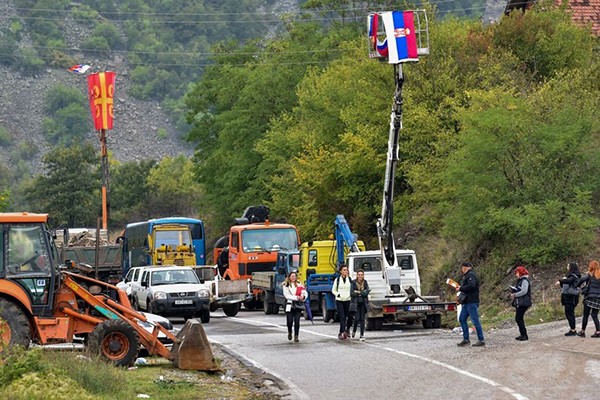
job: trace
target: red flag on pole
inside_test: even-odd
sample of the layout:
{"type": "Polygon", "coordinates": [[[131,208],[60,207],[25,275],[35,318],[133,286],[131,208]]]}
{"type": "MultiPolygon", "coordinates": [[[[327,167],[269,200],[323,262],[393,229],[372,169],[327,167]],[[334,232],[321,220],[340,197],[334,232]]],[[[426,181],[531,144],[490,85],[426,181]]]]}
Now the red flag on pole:
{"type": "Polygon", "coordinates": [[[94,124],[96,130],[109,130],[113,128],[113,103],[115,76],[115,72],[101,72],[88,75],[88,86],[91,112],[94,124]]]}

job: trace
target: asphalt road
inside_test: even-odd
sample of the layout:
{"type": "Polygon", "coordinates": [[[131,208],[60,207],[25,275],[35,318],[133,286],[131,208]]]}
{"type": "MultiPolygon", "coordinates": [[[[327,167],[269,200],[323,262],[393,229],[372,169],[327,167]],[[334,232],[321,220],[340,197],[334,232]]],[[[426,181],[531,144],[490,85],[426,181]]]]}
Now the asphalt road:
{"type": "MultiPolygon", "coordinates": [[[[309,321],[301,320],[300,344],[288,341],[284,315],[266,315],[261,311],[242,311],[235,317],[227,317],[219,311],[212,313],[210,323],[203,325],[209,340],[226,347],[239,358],[276,377],[287,385],[285,399],[382,399],[386,398],[405,399],[600,399],[600,338],[565,337],[566,322],[535,325],[529,328],[530,339],[527,343],[513,340],[518,334],[517,327],[486,332],[486,348],[455,346],[463,337],[446,329],[426,330],[418,326],[385,326],[383,331],[366,332],[366,342],[355,340],[343,341],[337,340],[338,324],[324,324],[320,317],[315,317],[313,326],[309,321]]],[[[588,329],[588,336],[594,330],[588,329]]]]}

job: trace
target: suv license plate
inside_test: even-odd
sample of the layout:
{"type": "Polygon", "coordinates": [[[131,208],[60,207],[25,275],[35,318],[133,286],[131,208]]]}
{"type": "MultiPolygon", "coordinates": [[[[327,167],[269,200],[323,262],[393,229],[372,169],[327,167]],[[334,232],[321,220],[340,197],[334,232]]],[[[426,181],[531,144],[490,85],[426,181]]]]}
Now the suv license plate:
{"type": "Polygon", "coordinates": [[[193,304],[193,300],[175,300],[175,305],[182,305],[193,304]]]}
{"type": "Polygon", "coordinates": [[[426,310],[430,310],[430,306],[424,305],[421,305],[417,306],[409,306],[409,310],[417,311],[426,310]]]}

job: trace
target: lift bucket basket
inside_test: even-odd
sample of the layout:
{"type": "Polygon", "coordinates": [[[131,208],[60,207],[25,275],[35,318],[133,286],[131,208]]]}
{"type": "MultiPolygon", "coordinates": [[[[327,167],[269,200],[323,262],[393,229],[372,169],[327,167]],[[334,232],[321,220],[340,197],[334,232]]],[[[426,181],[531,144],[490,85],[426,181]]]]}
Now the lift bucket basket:
{"type": "Polygon", "coordinates": [[[429,39],[428,22],[425,10],[410,10],[408,11],[395,11],[372,13],[368,15],[368,23],[369,57],[386,61],[391,64],[397,64],[409,62],[418,62],[420,55],[425,55],[429,54],[429,39]]]}

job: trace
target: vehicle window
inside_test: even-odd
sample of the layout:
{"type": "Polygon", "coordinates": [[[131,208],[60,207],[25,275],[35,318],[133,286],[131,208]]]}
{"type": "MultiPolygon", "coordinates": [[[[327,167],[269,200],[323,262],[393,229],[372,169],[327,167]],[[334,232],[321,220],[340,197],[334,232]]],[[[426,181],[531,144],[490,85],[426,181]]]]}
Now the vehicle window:
{"type": "Polygon", "coordinates": [[[355,258],[355,263],[356,269],[363,269],[365,272],[380,271],[382,270],[381,261],[380,257],[376,257],[370,256],[372,257],[359,257],[355,258]]]}
{"type": "Polygon", "coordinates": [[[185,244],[189,246],[192,242],[189,230],[164,230],[162,231],[155,231],[155,244],[157,247],[162,245],[166,245],[174,247],[185,244]]]}
{"type": "Polygon", "coordinates": [[[125,282],[129,282],[132,281],[133,274],[134,270],[129,270],[125,278],[125,282]]]}
{"type": "Polygon", "coordinates": [[[238,249],[239,244],[239,240],[238,233],[236,232],[232,234],[230,248],[238,249]]]}
{"type": "Polygon", "coordinates": [[[48,273],[51,267],[50,260],[46,247],[45,232],[42,224],[24,224],[22,225],[12,225],[6,230],[8,246],[6,252],[7,274],[12,275],[36,272],[41,272],[48,273]]]}
{"type": "Polygon", "coordinates": [[[137,281],[141,270],[139,269],[135,269],[134,268],[133,273],[132,281],[137,281]]]}
{"type": "Polygon", "coordinates": [[[172,284],[193,283],[199,283],[199,280],[196,274],[191,270],[174,270],[170,271],[165,271],[162,277],[164,284],[172,284]]]}
{"type": "Polygon", "coordinates": [[[413,257],[410,255],[399,255],[398,257],[397,255],[397,260],[398,264],[402,270],[410,270],[414,269],[413,261],[413,257]]]}
{"type": "Polygon", "coordinates": [[[317,266],[318,262],[316,261],[318,260],[317,255],[317,250],[311,249],[308,253],[308,266],[317,266]]]}
{"type": "Polygon", "coordinates": [[[142,277],[142,282],[146,282],[147,284],[148,280],[148,275],[149,275],[148,271],[144,271],[142,277]]]}
{"type": "Polygon", "coordinates": [[[283,250],[297,250],[298,248],[296,229],[290,228],[271,228],[269,229],[249,229],[242,232],[242,246],[245,251],[252,251],[255,249],[269,250],[269,251],[282,249],[283,250]]]}

